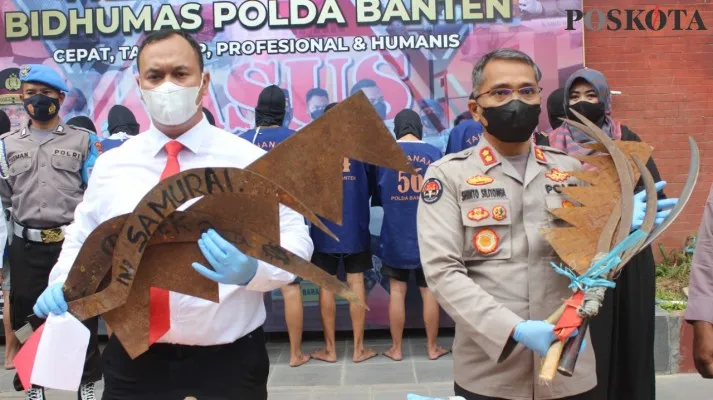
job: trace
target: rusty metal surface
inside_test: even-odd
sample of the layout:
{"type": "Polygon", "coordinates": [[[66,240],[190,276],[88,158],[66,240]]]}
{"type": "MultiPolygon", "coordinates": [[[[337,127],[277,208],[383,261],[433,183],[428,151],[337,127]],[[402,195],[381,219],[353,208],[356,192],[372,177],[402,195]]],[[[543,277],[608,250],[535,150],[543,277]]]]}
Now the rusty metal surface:
{"type": "Polygon", "coordinates": [[[341,224],[342,210],[342,173],[345,157],[415,174],[408,160],[362,92],[340,104],[246,168],[207,168],[184,171],[159,183],[141,200],[132,213],[116,217],[103,223],[87,238],[70,272],[64,288],[71,312],[81,320],[101,314],[132,358],[142,354],[148,347],[148,304],[150,287],[158,287],[212,301],[218,301],[218,285],[197,274],[190,265],[195,261],[206,263],[195,241],[203,231],[211,226],[246,254],[295,274],[362,307],[367,306],[339,280],[280,246],[279,216],[280,204],[299,212],[316,226],[333,236],[316,214],[341,224]],[[175,212],[186,201],[202,196],[200,200],[184,212],[175,212]]]}

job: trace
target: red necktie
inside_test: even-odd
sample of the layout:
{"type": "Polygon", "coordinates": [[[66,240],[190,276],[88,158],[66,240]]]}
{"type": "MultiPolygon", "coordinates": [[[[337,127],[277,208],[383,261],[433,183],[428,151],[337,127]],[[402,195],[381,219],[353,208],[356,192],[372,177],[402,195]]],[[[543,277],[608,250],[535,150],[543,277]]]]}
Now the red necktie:
{"type": "MultiPolygon", "coordinates": [[[[160,288],[150,287],[150,311],[149,344],[150,346],[166,334],[170,329],[170,304],[169,291],[160,288]]],[[[167,153],[167,160],[166,165],[159,180],[163,180],[171,176],[180,172],[180,167],[178,159],[179,152],[183,149],[183,145],[177,141],[170,141],[164,146],[167,153]]]]}

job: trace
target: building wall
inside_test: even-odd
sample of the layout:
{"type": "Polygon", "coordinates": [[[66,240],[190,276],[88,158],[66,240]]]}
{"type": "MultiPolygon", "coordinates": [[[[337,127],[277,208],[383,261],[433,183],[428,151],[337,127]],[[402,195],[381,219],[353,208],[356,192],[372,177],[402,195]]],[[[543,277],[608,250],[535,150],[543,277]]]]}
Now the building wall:
{"type": "MultiPolygon", "coordinates": [[[[669,197],[678,196],[686,179],[689,162],[688,137],[692,136],[697,142],[701,152],[701,169],[697,187],[687,207],[678,220],[662,237],[663,244],[669,249],[681,246],[687,235],[697,232],[703,209],[713,181],[713,4],[706,0],[663,0],[659,2],[652,0],[584,0],[585,11],[596,8],[605,12],[610,9],[639,9],[652,10],[657,5],[663,11],[674,9],[698,10],[708,31],[674,31],[671,24],[660,31],[585,31],[585,66],[604,72],[613,90],[621,91],[623,95],[613,96],[613,117],[622,122],[655,148],[653,156],[663,179],[667,181],[666,193],[669,197]]],[[[682,27],[688,27],[690,16],[682,18],[682,27]]]]}

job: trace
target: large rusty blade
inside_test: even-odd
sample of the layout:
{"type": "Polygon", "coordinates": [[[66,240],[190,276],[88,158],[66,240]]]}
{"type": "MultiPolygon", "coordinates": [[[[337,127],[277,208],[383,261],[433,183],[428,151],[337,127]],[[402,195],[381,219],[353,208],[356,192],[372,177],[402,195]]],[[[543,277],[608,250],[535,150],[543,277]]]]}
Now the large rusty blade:
{"type": "Polygon", "coordinates": [[[678,201],[667,218],[659,225],[652,232],[642,247],[644,248],[648,246],[666,230],[671,225],[684,209],[690,199],[698,179],[700,166],[700,156],[698,147],[695,141],[692,137],[689,137],[689,143],[691,151],[688,177],[681,193],[678,201]]]}
{"type": "MultiPolygon", "coordinates": [[[[203,281],[211,283],[215,290],[212,298],[197,296],[217,303],[217,284],[202,277],[194,271],[189,260],[196,260],[208,266],[195,242],[199,231],[195,230],[191,232],[182,232],[175,240],[191,240],[178,246],[173,240],[170,244],[158,244],[149,247],[141,263],[150,262],[154,268],[139,268],[130,296],[125,304],[104,314],[104,318],[130,356],[135,359],[149,348],[149,287],[158,287],[173,291],[177,287],[183,286],[185,291],[191,290],[189,287],[203,281]],[[175,283],[176,275],[185,277],[182,284],[175,283]],[[155,268],[161,265],[165,268],[155,268]],[[176,262],[170,263],[173,258],[176,262]]],[[[350,302],[367,309],[367,305],[342,282],[307,261],[279,246],[279,244],[249,229],[233,226],[229,231],[217,228],[218,233],[250,256],[263,260],[277,267],[302,277],[312,282],[323,282],[321,288],[337,294],[350,302]]]]}
{"type": "Polygon", "coordinates": [[[246,168],[264,176],[301,200],[315,213],[340,225],[342,221],[342,203],[343,193],[342,168],[347,158],[401,171],[416,174],[409,161],[365,95],[361,91],[341,102],[249,166],[246,168]]]}

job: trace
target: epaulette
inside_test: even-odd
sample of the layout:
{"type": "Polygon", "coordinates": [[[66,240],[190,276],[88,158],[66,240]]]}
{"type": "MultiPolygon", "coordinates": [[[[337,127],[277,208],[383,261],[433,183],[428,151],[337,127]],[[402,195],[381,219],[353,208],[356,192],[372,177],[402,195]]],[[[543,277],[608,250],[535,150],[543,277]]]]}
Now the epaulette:
{"type": "Polygon", "coordinates": [[[568,153],[560,149],[548,146],[536,146],[538,147],[544,151],[561,154],[568,155],[568,153]]]}
{"type": "Polygon", "coordinates": [[[456,153],[447,154],[438,160],[433,162],[431,165],[439,166],[440,165],[446,163],[450,161],[467,159],[471,155],[473,151],[471,148],[469,148],[456,153]]]}
{"type": "Polygon", "coordinates": [[[85,133],[93,135],[96,135],[96,133],[88,129],[81,127],[73,125],[68,125],[66,126],[70,127],[75,130],[85,133]]]}
{"type": "Polygon", "coordinates": [[[7,133],[0,134],[0,140],[4,139],[20,131],[21,130],[14,130],[16,131],[5,132],[7,133]]]}

